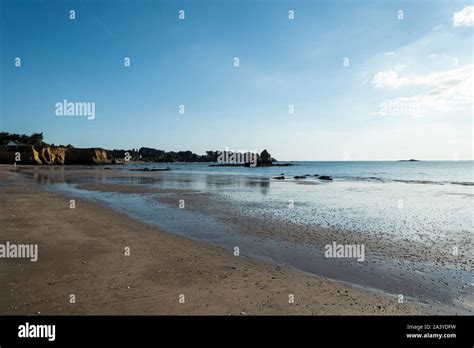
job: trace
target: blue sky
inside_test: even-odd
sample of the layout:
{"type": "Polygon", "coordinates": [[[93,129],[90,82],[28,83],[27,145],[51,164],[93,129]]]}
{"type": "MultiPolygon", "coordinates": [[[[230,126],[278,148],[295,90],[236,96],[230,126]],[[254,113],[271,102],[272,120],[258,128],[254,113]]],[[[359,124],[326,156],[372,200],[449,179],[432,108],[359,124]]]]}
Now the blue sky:
{"type": "Polygon", "coordinates": [[[191,150],[198,153],[213,149],[269,150],[275,158],[284,160],[385,160],[408,158],[433,159],[473,159],[473,95],[473,20],[472,3],[465,1],[229,1],[225,0],[179,1],[21,1],[1,0],[0,130],[17,133],[43,132],[47,142],[81,147],[134,148],[145,146],[169,150],[191,150]],[[75,102],[95,102],[96,118],[55,116],[55,104],[64,100],[75,102]],[[178,20],[178,10],[185,10],[185,20],[178,20]],[[131,57],[131,67],[124,67],[124,57],[131,57]],[[240,67],[233,67],[233,57],[240,57],[240,67]],[[75,21],[68,18],[71,8],[76,14],[75,21]],[[21,67],[15,67],[15,57],[21,57],[21,67]],[[293,21],[288,18],[289,9],[296,13],[293,21]],[[180,103],[185,106],[185,114],[178,113],[180,103]],[[294,105],[294,114],[288,114],[289,105],[294,105]],[[347,56],[349,65],[344,67],[343,61],[347,56]]]}

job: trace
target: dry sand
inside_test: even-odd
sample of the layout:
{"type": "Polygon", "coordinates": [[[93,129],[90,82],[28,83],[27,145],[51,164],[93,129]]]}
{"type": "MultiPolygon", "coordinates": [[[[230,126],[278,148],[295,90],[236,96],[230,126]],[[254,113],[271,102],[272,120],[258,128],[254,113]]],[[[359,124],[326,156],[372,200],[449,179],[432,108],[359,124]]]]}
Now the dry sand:
{"type": "Polygon", "coordinates": [[[69,198],[41,190],[40,187],[17,175],[8,173],[12,166],[0,166],[0,243],[38,243],[39,262],[32,262],[28,259],[0,259],[0,314],[216,314],[220,315],[289,314],[319,315],[360,314],[417,314],[421,312],[421,306],[407,303],[398,304],[396,298],[355,288],[348,285],[309,275],[273,264],[235,256],[232,252],[162,231],[141,223],[101,205],[76,199],[76,209],[69,209],[69,198]],[[76,303],[70,304],[70,294],[75,294],[76,303]],[[125,256],[125,247],[130,247],[130,256],[125,256]],[[294,303],[289,303],[289,294],[294,294],[294,303]],[[185,303],[179,303],[180,294],[184,295],[185,303]]]}

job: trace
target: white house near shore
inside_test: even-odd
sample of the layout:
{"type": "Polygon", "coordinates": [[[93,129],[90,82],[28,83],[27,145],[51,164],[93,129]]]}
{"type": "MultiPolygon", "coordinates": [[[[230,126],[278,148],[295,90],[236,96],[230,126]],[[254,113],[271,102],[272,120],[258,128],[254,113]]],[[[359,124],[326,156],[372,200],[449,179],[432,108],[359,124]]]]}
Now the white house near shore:
{"type": "Polygon", "coordinates": [[[4,146],[9,147],[15,147],[25,145],[19,142],[13,141],[12,140],[10,141],[4,146]]]}

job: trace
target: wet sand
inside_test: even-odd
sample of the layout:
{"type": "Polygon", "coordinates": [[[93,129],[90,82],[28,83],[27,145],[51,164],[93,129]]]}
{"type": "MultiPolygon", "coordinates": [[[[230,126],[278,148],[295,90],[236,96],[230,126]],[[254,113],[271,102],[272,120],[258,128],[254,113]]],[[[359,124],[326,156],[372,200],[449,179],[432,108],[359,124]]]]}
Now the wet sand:
{"type": "MultiPolygon", "coordinates": [[[[233,250],[228,250],[172,234],[141,222],[94,202],[76,199],[76,209],[70,209],[69,196],[47,191],[35,181],[12,171],[11,166],[0,166],[0,217],[1,243],[38,243],[39,262],[31,262],[27,259],[0,259],[0,314],[229,314],[238,315],[271,314],[335,315],[342,314],[410,314],[425,313],[428,309],[410,301],[400,304],[395,296],[364,290],[268,262],[233,255],[233,250]],[[130,247],[130,257],[124,254],[125,247],[130,247]],[[70,303],[70,294],[75,294],[75,303],[70,303]],[[294,303],[289,303],[290,295],[294,295],[294,303]],[[184,303],[180,303],[180,295],[184,295],[184,303]]],[[[118,175],[104,170],[70,169],[70,176],[118,175]]],[[[120,190],[128,190],[125,185],[120,190]]]]}
{"type": "MultiPolygon", "coordinates": [[[[440,230],[430,221],[430,215],[418,215],[417,219],[426,221],[411,233],[401,230],[396,234],[383,228],[370,234],[355,229],[323,227],[312,223],[312,213],[317,220],[325,205],[314,208],[311,202],[298,201],[296,210],[287,209],[287,203],[278,197],[279,186],[287,186],[290,193],[294,193],[294,188],[298,183],[282,183],[259,177],[245,177],[214,174],[201,176],[173,172],[132,177],[123,172],[98,180],[73,180],[69,173],[64,173],[63,182],[69,182],[63,190],[71,194],[84,194],[149,223],[164,226],[166,230],[202,241],[211,242],[229,249],[237,244],[248,257],[270,259],[280,264],[293,267],[313,275],[321,276],[369,289],[377,289],[393,296],[402,295],[410,300],[425,303],[430,312],[437,314],[471,314],[474,309],[474,295],[472,290],[473,236],[471,229],[462,229],[446,231],[440,230]],[[359,263],[348,259],[327,259],[324,255],[324,246],[335,241],[346,244],[364,244],[366,253],[364,262],[359,263]],[[187,203],[185,209],[177,209],[180,199],[187,203]],[[247,199],[259,191],[261,200],[247,199]],[[303,218],[302,223],[290,221],[294,217],[303,218]],[[453,246],[458,246],[458,255],[453,255],[453,246]],[[234,200],[235,196],[245,198],[242,202],[234,200]],[[118,202],[128,202],[132,208],[118,202]]],[[[394,186],[403,190],[415,188],[406,183],[384,184],[375,183],[370,189],[377,189],[380,195],[390,194],[394,186]]],[[[347,183],[332,183],[326,187],[334,197],[328,197],[327,207],[338,198],[338,187],[347,183]]],[[[350,189],[358,193],[368,184],[350,183],[350,189]]],[[[57,175],[45,175],[41,180],[49,182],[59,179],[57,175]]],[[[332,221],[341,220],[334,211],[332,221]]],[[[446,187],[448,192],[456,188],[446,187]]],[[[409,222],[404,225],[413,229],[409,222]]]]}

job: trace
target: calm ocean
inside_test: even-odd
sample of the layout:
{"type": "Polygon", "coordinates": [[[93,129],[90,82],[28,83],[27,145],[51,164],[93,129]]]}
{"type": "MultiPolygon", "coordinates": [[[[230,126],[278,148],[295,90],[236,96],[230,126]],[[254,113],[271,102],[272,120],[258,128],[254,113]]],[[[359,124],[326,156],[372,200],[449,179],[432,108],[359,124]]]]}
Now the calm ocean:
{"type": "Polygon", "coordinates": [[[470,185],[474,185],[474,161],[427,161],[409,162],[387,161],[295,161],[293,166],[283,167],[257,167],[253,168],[239,167],[213,167],[206,163],[173,163],[169,164],[157,163],[150,163],[126,166],[127,168],[136,167],[144,167],[155,168],[169,167],[174,171],[231,174],[268,176],[269,177],[284,174],[290,178],[297,175],[330,175],[336,180],[396,181],[426,183],[446,183],[470,185]]]}

